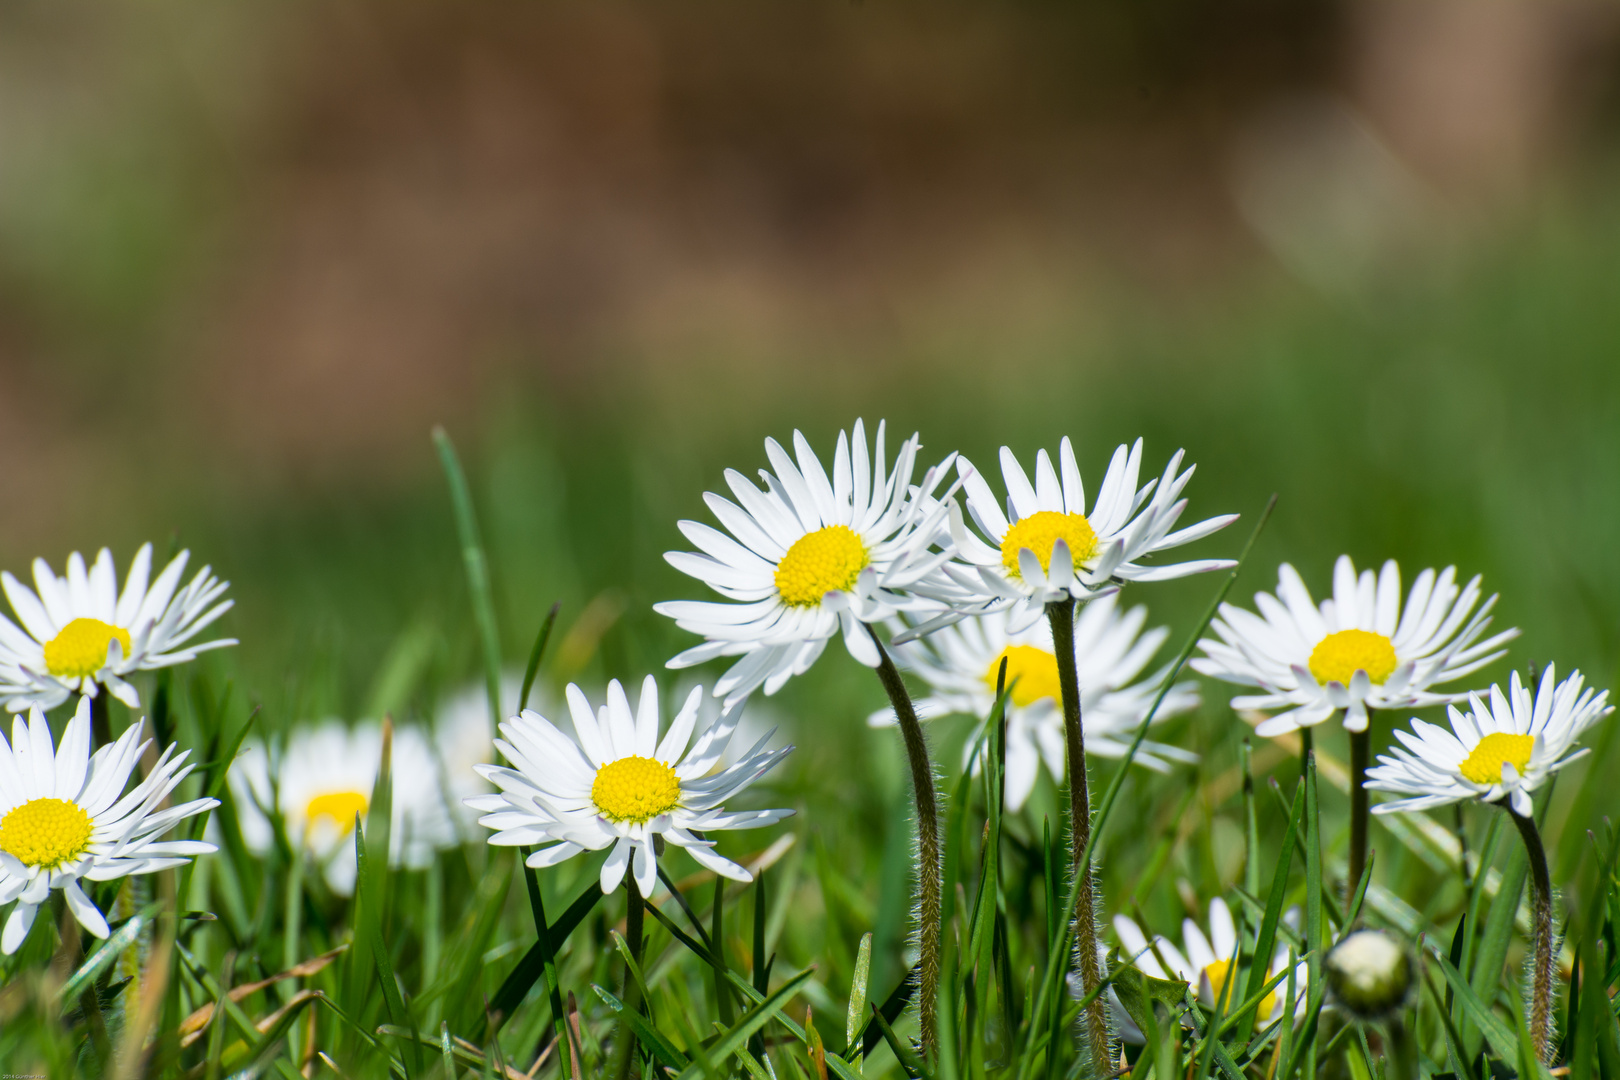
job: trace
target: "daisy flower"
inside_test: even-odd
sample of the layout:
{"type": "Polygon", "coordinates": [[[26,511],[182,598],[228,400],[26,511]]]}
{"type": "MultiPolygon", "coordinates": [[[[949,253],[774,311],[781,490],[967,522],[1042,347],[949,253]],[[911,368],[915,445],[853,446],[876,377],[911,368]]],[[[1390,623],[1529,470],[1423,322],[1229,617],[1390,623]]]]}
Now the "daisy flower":
{"type": "MultiPolygon", "coordinates": [[[[921,717],[957,714],[986,717],[992,709],[1000,666],[1005,658],[1011,691],[1006,718],[1006,805],[1016,813],[1033,790],[1040,760],[1060,783],[1065,777],[1066,752],[1057,661],[1049,623],[1044,620],[1016,633],[1008,632],[1008,611],[972,617],[896,650],[900,659],[934,691],[915,705],[921,717]]],[[[1122,614],[1113,594],[1080,608],[1073,636],[1083,711],[1085,752],[1120,759],[1163,684],[1164,671],[1132,684],[1169,633],[1161,627],[1142,633],[1147,608],[1139,606],[1122,614]]],[[[1135,762],[1161,772],[1169,772],[1168,761],[1196,762],[1197,755],[1173,746],[1145,741],[1135,762]]],[[[1199,700],[1193,683],[1174,685],[1155,715],[1157,721],[1191,710],[1199,700]]],[[[872,727],[895,724],[893,709],[883,709],[869,717],[872,727]]],[[[963,760],[977,773],[980,761],[970,740],[963,760]]]]}
{"type": "MultiPolygon", "coordinates": [[[[381,759],[382,733],[379,722],[364,722],[351,728],[334,719],[317,727],[296,729],[274,755],[258,742],[248,742],[227,775],[235,796],[244,841],[254,853],[268,853],[274,845],[273,815],[279,818],[289,844],[319,865],[333,893],[352,895],[358,866],[352,836],[356,815],[365,816],[376,784],[381,759]]],[[[434,750],[419,729],[402,726],[393,731],[391,758],[390,864],[418,870],[431,865],[437,852],[459,843],[434,750]]]]}
{"type": "Polygon", "coordinates": [[[1233,709],[1287,710],[1260,723],[1257,733],[1270,737],[1323,722],[1337,710],[1344,710],[1343,727],[1352,732],[1366,731],[1368,709],[1417,708],[1460,701],[1465,695],[1432,692],[1431,687],[1466,676],[1506,654],[1500,647],[1520,633],[1513,627],[1480,642],[1498,596],[1481,599],[1480,575],[1459,588],[1454,567],[1420,572],[1402,608],[1400,572],[1394,560],[1387,561],[1378,575],[1367,569],[1358,576],[1349,557],[1341,556],[1335,565],[1333,598],[1316,605],[1294,567],[1282,564],[1276,594],[1256,593],[1258,615],[1225,603],[1211,626],[1219,639],[1199,642],[1205,656],[1191,661],[1196,671],[1224,681],[1260,688],[1261,693],[1233,698],[1233,709]]]}
{"type": "Polygon", "coordinates": [[[1478,693],[1469,693],[1466,712],[1454,705],[1448,709],[1451,730],[1413,718],[1411,733],[1397,729],[1395,736],[1402,746],[1380,757],[1369,773],[1368,788],[1407,796],[1372,808],[1374,813],[1420,810],[1473,798],[1490,803],[1505,801],[1523,818],[1531,814],[1531,794],[1560,767],[1586,754],[1587,749],[1571,750],[1578,736],[1614,710],[1607,705],[1607,693],[1586,688],[1579,671],[1558,684],[1554,666],[1548,665],[1533,696],[1514,671],[1506,694],[1497,684],[1489,688],[1488,701],[1478,693]]]}
{"type": "Polygon", "coordinates": [[[80,885],[81,880],[106,881],[182,865],[192,856],[216,851],[214,845],[202,841],[158,840],[183,819],[217,806],[219,801],[206,797],[159,810],[160,804],[191,771],[186,751],[176,754],[174,744],[164,751],[145,779],[125,794],[131,771],[151,740],[142,741],[143,720],[134,724],[115,742],[91,754],[90,701],[85,696],[64,729],[60,745],[55,747],[45,713],[36,705],[26,721],[16,716],[9,745],[0,734],[0,905],[17,901],[0,936],[0,951],[12,955],[27,936],[39,907],[58,888],[79,925],[101,939],[109,935],[108,923],[80,885]]]}
{"type": "Polygon", "coordinates": [[[871,668],[880,665],[879,652],[864,626],[926,602],[903,591],[933,573],[949,554],[929,552],[946,534],[947,505],[931,497],[952,459],[928,470],[919,488],[910,486],[920,442],[915,434],[901,445],[892,470],[886,466],[884,423],[878,424],[874,455],[869,455],[863,423],[857,420],[851,434],[839,433],[830,476],[801,433],[793,433],[797,462],[772,438],[764,444],[773,471],[761,470],[763,490],[733,469],[725,478],[737,502],[709,492],[704,500],[729,535],[702,523],[682,520],[677,527],[701,552],[669,552],[665,557],[674,567],[706,583],[730,602],[671,601],[655,605],[655,610],[676,620],[680,627],[707,639],[668,661],[670,668],[685,668],[722,656],[742,657],[716,684],[713,692],[732,707],[761,685],[772,695],[794,675],[806,672],[840,629],[850,655],[871,668]]]}
{"type": "Polygon", "coordinates": [[[228,587],[204,566],[183,589],[179,586],[190,552],[178,554],[149,585],[153,546],[146,544],[138,550],[120,593],[110,550],[103,548],[90,568],[77,551],[69,557],[65,576],[59,578],[42,558],[33,563],[35,589],[29,589],[8,572],[0,574],[0,582],[21,627],[0,615],[0,698],[13,713],[34,706],[50,710],[76,693],[94,698],[100,685],[131,708],[139,708],[139,696],[126,679],[133,673],[187,662],[206,650],[237,644],[234,638],[187,644],[231,607],[234,601],[220,599],[228,587]]]}
{"type": "MultiPolygon", "coordinates": [[[[1041,619],[1047,603],[1067,599],[1087,600],[1114,590],[1126,582],[1166,580],[1236,565],[1231,560],[1198,560],[1150,567],[1137,561],[1210,535],[1238,517],[1224,514],[1172,533],[1187,504],[1180,496],[1195,468],[1178,473],[1183,454],[1177,450],[1162,476],[1137,489],[1143,443],[1117,447],[1090,512],[1069,438],[1060,443],[1058,470],[1044,449],[1037,454],[1034,484],[1007,446],[1000,450],[1002,474],[1008,494],[1004,510],[983,476],[964,458],[957,462],[975,532],[968,529],[957,512],[952,514],[951,533],[958,558],[941,569],[958,591],[958,608],[1011,609],[1010,628],[1015,632],[1041,619]]],[[[961,610],[938,621],[962,617],[961,610]]]]}
{"type": "MultiPolygon", "coordinates": [[[[1113,926],[1124,956],[1141,972],[1155,979],[1183,981],[1196,990],[1200,1003],[1207,1009],[1215,1007],[1216,995],[1224,989],[1225,1006],[1230,1010],[1243,1002],[1243,987],[1238,982],[1239,973],[1233,965],[1240,952],[1234,920],[1225,902],[1218,897],[1211,900],[1208,913],[1209,935],[1191,918],[1183,920],[1183,951],[1159,934],[1150,941],[1135,921],[1121,914],[1114,917],[1113,926]]],[[[1257,1004],[1257,1018],[1263,1022],[1286,1003],[1283,983],[1257,1004]]],[[[1124,1040],[1141,1045],[1143,1035],[1117,1005],[1116,1016],[1120,1021],[1124,1040]]],[[[1288,966],[1288,948],[1279,943],[1268,971],[1268,979],[1288,966]]],[[[1290,927],[1297,923],[1298,910],[1292,910],[1283,917],[1290,927]]],[[[1298,961],[1299,985],[1304,983],[1305,963],[1298,961]]]]}
{"type": "Polygon", "coordinates": [[[741,707],[729,708],[692,743],[703,687],[694,688],[660,740],[658,683],[648,675],[634,711],[618,680],[608,683],[606,704],[596,711],[576,685],[568,685],[566,695],[577,743],[532,709],[503,723],[496,747],[513,767],[479,766],[477,770],[500,789],[500,794],[469,798],[468,805],[485,813],[479,823],[495,831],[488,841],[491,845],[529,845],[558,841],[529,855],[528,867],[551,867],[581,852],[611,849],[599,875],[604,894],[616,888],[629,870],[642,897],[649,896],[657,883],[656,838],[685,849],[706,868],[733,880],[751,881],[749,871],[715,853],[711,832],[768,826],[794,813],[785,809],[727,812],[722,803],[751,785],[793,749],[764,750],[769,734],[730,767],[714,772],[741,716],[741,707]]]}

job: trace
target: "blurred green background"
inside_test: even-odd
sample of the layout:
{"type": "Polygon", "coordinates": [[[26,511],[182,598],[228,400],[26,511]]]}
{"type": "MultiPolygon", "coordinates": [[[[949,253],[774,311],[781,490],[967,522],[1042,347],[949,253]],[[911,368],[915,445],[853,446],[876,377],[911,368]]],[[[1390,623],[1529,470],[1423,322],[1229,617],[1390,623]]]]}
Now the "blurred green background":
{"type": "MultiPolygon", "coordinates": [[[[0,565],[111,545],[122,568],[140,541],[176,536],[233,583],[228,629],[243,645],[206,663],[265,705],[267,727],[390,702],[409,712],[477,672],[469,608],[430,428],[444,422],[466,459],[489,546],[506,655],[517,664],[553,600],[568,636],[547,679],[637,678],[689,643],[649,605],[702,592],[661,560],[725,469],[763,466],[762,438],[801,428],[820,449],[858,415],[922,434],[930,459],[956,449],[987,465],[1004,442],[1024,458],[1070,434],[1093,485],[1114,445],[1145,435],[1152,470],[1180,446],[1199,464],[1191,514],[1242,511],[1246,520],[1196,553],[1231,554],[1272,491],[1279,507],[1236,596],[1271,586],[1285,558],[1321,588],[1334,558],[1457,566],[1503,592],[1497,624],[1524,627],[1513,663],[1556,661],[1611,684],[1620,660],[1620,201],[1615,192],[1617,9],[1597,0],[1373,0],[1059,5],[495,3],[38,3],[0,12],[0,565]]],[[[782,785],[837,784],[853,805],[900,798],[895,748],[861,726],[881,690],[836,649],[771,703],[803,747],[782,785]]],[[[1133,592],[1181,635],[1215,585],[1197,578],[1133,592]]],[[[1230,730],[1220,688],[1189,740],[1230,730]]]]}

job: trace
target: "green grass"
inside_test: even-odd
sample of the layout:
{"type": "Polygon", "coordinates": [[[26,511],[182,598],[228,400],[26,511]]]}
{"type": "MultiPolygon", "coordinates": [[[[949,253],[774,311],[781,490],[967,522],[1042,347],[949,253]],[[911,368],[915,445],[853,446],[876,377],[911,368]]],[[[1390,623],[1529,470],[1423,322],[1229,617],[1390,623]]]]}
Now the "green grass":
{"type": "MultiPolygon", "coordinates": [[[[1228,309],[1166,314],[1140,298],[1122,297],[1109,323],[1022,344],[1011,359],[979,346],[919,342],[897,356],[776,356],[768,372],[716,357],[674,357],[639,380],[562,401],[519,383],[476,429],[457,430],[490,585],[469,592],[458,522],[426,432],[414,480],[388,494],[336,490],[265,504],[179,484],[151,521],[107,522],[108,537],[132,549],[136,528],[178,520],[185,543],[235,582],[229,628],[244,644],[174,673],[165,723],[204,763],[185,792],[214,785],[245,724],[272,734],[320,717],[390,711],[403,723],[430,723],[446,691],[522,668],[553,602],[563,604],[536,693],[654,672],[689,639],[649,610],[655,600],[701,592],[660,560],[725,468],[763,466],[760,439],[802,427],[818,447],[858,413],[923,433],[929,457],[957,448],[986,462],[1003,441],[1024,456],[1070,433],[1090,479],[1115,443],[1144,434],[1151,466],[1183,444],[1197,463],[1192,514],[1241,510],[1246,532],[1274,491],[1280,502],[1232,595],[1270,587],[1284,558],[1321,583],[1338,553],[1479,572],[1503,595],[1496,623],[1524,627],[1510,662],[1578,668],[1608,686],[1620,660],[1620,364],[1620,223],[1603,209],[1549,216],[1452,277],[1420,269],[1394,275],[1352,305],[1333,305],[1278,284],[1255,285],[1228,309]]],[[[716,887],[678,853],[666,861],[692,912],[660,893],[636,967],[623,953],[625,896],[600,897],[589,857],[530,877],[511,852],[472,843],[423,871],[396,871],[368,858],[356,900],[334,896],[280,850],[261,860],[247,853],[225,788],[219,853],[178,874],[153,876],[121,902],[140,964],[109,955],[64,994],[50,919],[0,969],[0,1059],[8,1071],[108,1076],[152,985],[150,1075],[290,1075],[314,1044],[347,1076],[487,1074],[503,1063],[522,1072],[575,1015],[585,1074],[607,1074],[627,1025],[639,1038],[636,1075],[850,1076],[858,1067],[847,1033],[865,1033],[864,1075],[1070,1077],[1074,1004],[1062,984],[1062,796],[1046,777],[1020,815],[990,815],[998,769],[970,782],[956,766],[983,718],[951,718],[930,725],[947,804],[947,960],[940,1027],[948,1052],[926,1066],[908,1057],[916,1017],[892,1009],[879,1025],[849,1000],[884,1006],[908,969],[910,812],[899,737],[863,724],[884,699],[878,681],[832,646],[813,671],[758,707],[783,721],[800,749],[750,798],[800,811],[777,829],[722,838],[721,850],[738,859],[793,837],[758,885],[716,887]],[[223,1016],[182,1047],[181,1021],[212,1002],[223,1016]],[[293,961],[308,971],[232,1001],[227,989],[271,978],[293,961]]],[[[1093,792],[1118,791],[1096,845],[1104,916],[1130,912],[1173,939],[1190,906],[1224,895],[1250,941],[1273,934],[1306,955],[1319,931],[1297,938],[1276,913],[1315,898],[1326,938],[1341,918],[1348,802],[1327,768],[1347,752],[1332,724],[1318,738],[1324,770],[1301,789],[1301,762],[1255,741],[1253,785],[1225,689],[1206,684],[1204,707],[1154,732],[1204,755],[1169,778],[1094,761],[1093,792]]],[[[1427,833],[1405,819],[1375,819],[1366,919],[1421,941],[1424,982],[1405,1018],[1425,1073],[1477,1068],[1480,1051],[1519,1069],[1522,849],[1491,809],[1437,812],[1427,833]],[[1452,832],[1501,876],[1466,871],[1443,838],[1452,832]]],[[[1561,776],[1543,812],[1568,949],[1582,971],[1557,1004],[1561,1056],[1578,1076],[1620,1075],[1615,918],[1620,909],[1607,779],[1620,764],[1611,725],[1591,733],[1596,753],[1561,776]]],[[[1265,973],[1245,969],[1230,1014],[1211,1018],[1176,989],[1121,972],[1118,990],[1151,1038],[1136,1075],[1267,1075],[1274,1059],[1334,1077],[1387,1071],[1388,1030],[1352,1031],[1330,1010],[1285,1033],[1247,1018],[1265,973]]],[[[1192,635],[1218,581],[1201,579],[1131,590],[1180,641],[1192,635]]],[[[1197,554],[1234,553],[1240,535],[1206,540],[1197,554]]],[[[1377,718],[1375,753],[1405,716],[1377,718]]],[[[1294,991],[1319,1004],[1315,981],[1294,991]]]]}

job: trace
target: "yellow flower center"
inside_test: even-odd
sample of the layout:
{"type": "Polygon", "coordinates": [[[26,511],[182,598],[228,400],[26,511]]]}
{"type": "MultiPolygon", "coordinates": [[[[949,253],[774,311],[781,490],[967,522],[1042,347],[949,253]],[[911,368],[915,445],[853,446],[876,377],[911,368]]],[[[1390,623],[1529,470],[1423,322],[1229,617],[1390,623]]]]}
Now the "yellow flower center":
{"type": "Polygon", "coordinates": [[[109,646],[114,639],[119,642],[126,658],[131,652],[131,636],[128,631],[96,619],[80,617],[71,621],[49,642],[44,645],[44,660],[48,672],[56,677],[80,678],[93,676],[105,665],[109,646]]]}
{"type": "Polygon", "coordinates": [[[316,795],[310,799],[305,808],[305,831],[313,827],[318,818],[324,817],[330,819],[342,835],[347,835],[353,830],[357,815],[362,815],[368,810],[369,796],[358,791],[339,791],[316,795]]]}
{"type": "Polygon", "coordinates": [[[796,607],[818,606],[828,591],[848,591],[854,587],[860,573],[869,563],[868,553],[859,536],[846,525],[831,525],[806,534],[794,543],[779,562],[773,579],[784,604],[796,607]]]}
{"type": "Polygon", "coordinates": [[[627,756],[599,767],[592,786],[591,797],[601,814],[613,822],[629,821],[640,824],[673,809],[680,800],[680,783],[673,769],[662,761],[639,756],[627,756]]]}
{"type": "Polygon", "coordinates": [[[91,817],[75,803],[55,798],[35,798],[9,811],[0,822],[0,847],[26,865],[54,868],[82,853],[88,846],[93,827],[91,817]]]}
{"type": "MultiPolygon", "coordinates": [[[[1237,972],[1228,973],[1231,969],[1231,960],[1218,960],[1204,967],[1202,974],[1210,987],[1211,995],[1221,995],[1224,999],[1219,1005],[1224,1012],[1231,1007],[1237,987],[1237,972]],[[1225,984],[1228,979],[1232,980],[1229,986],[1225,984]],[[1226,993],[1221,994],[1224,984],[1226,993]]],[[[1275,1007],[1275,994],[1262,998],[1256,1007],[1257,1017],[1262,1021],[1268,1019],[1275,1007]]]]}
{"type": "Polygon", "coordinates": [[[1315,646],[1308,661],[1308,669],[1320,684],[1334,681],[1348,685],[1356,671],[1364,670],[1373,684],[1382,685],[1394,671],[1398,662],[1391,640],[1382,634],[1356,629],[1349,629],[1330,634],[1315,646]]]}
{"type": "Polygon", "coordinates": [[[983,678],[993,692],[996,686],[1002,659],[1007,661],[1006,684],[1012,688],[1011,699],[1016,706],[1027,706],[1043,699],[1062,700],[1057,663],[1054,653],[1029,645],[1009,645],[992,661],[983,678]]]}
{"type": "Polygon", "coordinates": [[[1002,540],[1001,550],[1004,567],[1013,578],[1021,580],[1018,552],[1028,547],[1036,556],[1043,571],[1049,571],[1051,558],[1056,542],[1061,539],[1067,543],[1074,565],[1079,566],[1095,554],[1098,542],[1096,534],[1083,514],[1053,511],[1039,511],[1013,523],[1002,540]]]}
{"type": "Polygon", "coordinates": [[[1510,764],[1522,775],[1527,772],[1534,745],[1534,736],[1524,734],[1496,733],[1488,734],[1478,743],[1467,759],[1460,764],[1459,771],[1463,777],[1474,783],[1485,785],[1500,783],[1503,764],[1510,764]]]}

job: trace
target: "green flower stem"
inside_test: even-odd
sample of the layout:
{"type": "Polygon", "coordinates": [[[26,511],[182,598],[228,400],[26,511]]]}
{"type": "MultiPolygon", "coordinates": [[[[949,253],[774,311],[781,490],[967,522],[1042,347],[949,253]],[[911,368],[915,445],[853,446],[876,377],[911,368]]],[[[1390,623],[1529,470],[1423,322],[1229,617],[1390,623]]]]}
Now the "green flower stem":
{"type": "MultiPolygon", "coordinates": [[[[626,942],[631,957],[640,964],[643,944],[644,902],[633,875],[634,859],[627,869],[624,885],[627,897],[626,942]]],[[[637,1039],[628,1022],[621,1019],[611,1075],[620,1080],[626,1080],[631,1074],[637,1039]]],[[[622,1000],[627,1013],[639,1012],[641,1005],[640,987],[630,965],[626,962],[622,994],[622,1000]]]]}
{"type": "Polygon", "coordinates": [[[941,964],[942,875],[938,798],[926,741],[902,677],[871,627],[867,627],[881,658],[877,672],[892,705],[903,738],[912,777],[917,819],[918,849],[918,935],[919,951],[917,996],[922,1050],[925,1058],[931,1059],[937,1047],[937,998],[941,964]]]}
{"type": "Polygon", "coordinates": [[[1368,728],[1358,732],[1348,731],[1350,752],[1350,844],[1346,896],[1347,905],[1353,901],[1353,895],[1362,876],[1366,864],[1369,818],[1369,794],[1365,786],[1366,775],[1370,762],[1370,729],[1372,710],[1368,710],[1368,728]]]}
{"type": "Polygon", "coordinates": [[[1503,807],[1518,828],[1527,850],[1532,891],[1531,908],[1533,963],[1532,991],[1529,1012],[1529,1032],[1539,1061],[1550,1065],[1552,989],[1556,958],[1553,946],[1554,935],[1550,879],[1545,851],[1533,817],[1519,815],[1504,803],[1503,807]]]}
{"type": "Polygon", "coordinates": [[[1106,999],[1095,992],[1103,979],[1096,939],[1095,886],[1085,859],[1091,833],[1089,794],[1083,735],[1082,712],[1074,642],[1075,600],[1071,598],[1047,604],[1061,688],[1069,779],[1072,870],[1077,885],[1073,930],[1075,946],[1074,963],[1080,974],[1082,995],[1093,999],[1082,1015],[1094,1076],[1105,1076],[1112,1071],[1111,1043],[1106,999]]]}

